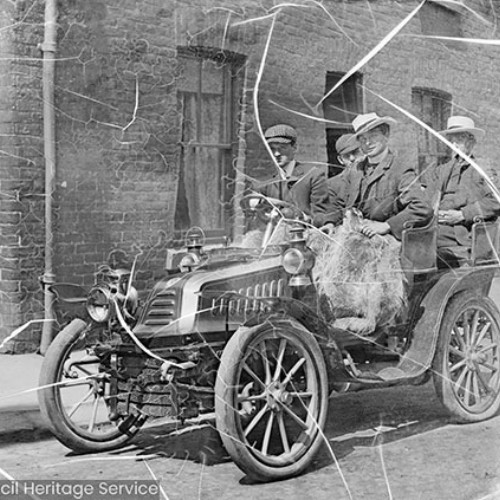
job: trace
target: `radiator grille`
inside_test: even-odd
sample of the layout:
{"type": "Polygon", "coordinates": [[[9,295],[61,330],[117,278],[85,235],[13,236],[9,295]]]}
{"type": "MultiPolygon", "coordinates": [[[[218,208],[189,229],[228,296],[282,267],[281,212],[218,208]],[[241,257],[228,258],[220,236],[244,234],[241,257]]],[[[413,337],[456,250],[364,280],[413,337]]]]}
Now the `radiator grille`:
{"type": "Polygon", "coordinates": [[[237,293],[243,297],[235,298],[229,298],[221,297],[212,299],[211,308],[212,316],[225,315],[227,311],[231,315],[237,315],[250,312],[256,312],[263,311],[265,305],[257,299],[263,298],[278,297],[283,296],[285,281],[282,279],[276,279],[244,288],[240,288],[237,293]]]}

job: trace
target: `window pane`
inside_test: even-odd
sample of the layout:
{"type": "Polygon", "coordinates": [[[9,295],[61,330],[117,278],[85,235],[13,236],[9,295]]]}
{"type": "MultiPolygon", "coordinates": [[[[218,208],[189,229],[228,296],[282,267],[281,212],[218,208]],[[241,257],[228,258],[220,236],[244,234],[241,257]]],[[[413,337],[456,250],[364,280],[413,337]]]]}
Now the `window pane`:
{"type": "Polygon", "coordinates": [[[181,137],[182,151],[176,205],[175,226],[177,230],[184,230],[194,226],[200,226],[207,232],[216,231],[223,233],[231,233],[225,228],[229,202],[233,193],[224,186],[232,164],[232,150],[223,145],[231,143],[234,134],[232,123],[236,120],[231,116],[236,85],[231,78],[232,66],[231,62],[224,64],[219,60],[214,60],[200,49],[195,56],[179,57],[179,65],[178,108],[181,115],[182,129],[181,137]]]}
{"type": "MultiPolygon", "coordinates": [[[[445,129],[447,121],[451,113],[451,95],[445,92],[434,89],[418,88],[412,89],[412,103],[415,115],[432,128],[437,131],[445,129]]],[[[418,127],[418,145],[419,167],[421,171],[427,166],[433,163],[442,163],[448,159],[448,150],[446,146],[433,135],[422,127],[418,127]]]]}

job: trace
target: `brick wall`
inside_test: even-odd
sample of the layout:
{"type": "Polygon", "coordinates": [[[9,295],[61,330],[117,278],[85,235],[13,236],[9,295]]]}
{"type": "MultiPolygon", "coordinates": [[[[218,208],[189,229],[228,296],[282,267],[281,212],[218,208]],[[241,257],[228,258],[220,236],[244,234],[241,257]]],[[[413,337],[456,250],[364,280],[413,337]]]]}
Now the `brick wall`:
{"type": "Polygon", "coordinates": [[[25,323],[34,321],[17,337],[16,341],[4,347],[3,351],[21,352],[32,349],[38,344],[40,336],[40,324],[37,320],[43,317],[43,301],[38,278],[43,273],[44,217],[44,180],[41,83],[41,60],[37,45],[43,38],[43,26],[39,24],[44,6],[31,2],[19,2],[10,4],[4,3],[0,17],[3,28],[1,32],[1,82],[0,92],[1,100],[0,141],[1,159],[0,166],[1,220],[0,224],[1,238],[0,283],[0,340],[25,323]]]}
{"type": "MultiPolygon", "coordinates": [[[[176,91],[178,71],[176,56],[177,46],[200,46],[222,48],[247,57],[243,94],[248,106],[240,137],[238,166],[251,176],[269,176],[269,162],[257,130],[252,94],[272,21],[268,18],[242,24],[238,22],[269,15],[274,2],[185,0],[172,1],[98,0],[60,0],[56,100],[57,138],[57,177],[54,205],[55,272],[57,280],[91,285],[96,268],[116,248],[138,256],[138,287],[144,291],[162,272],[166,247],[173,236],[174,215],[179,168],[180,136],[176,91]]],[[[1,149],[9,153],[2,156],[1,284],[2,318],[0,340],[23,322],[43,317],[37,277],[43,273],[44,230],[43,209],[43,149],[41,103],[41,59],[36,47],[43,38],[43,7],[33,0],[26,0],[0,14],[3,27],[14,23],[15,28],[0,31],[0,110],[1,149]],[[5,54],[13,54],[20,59],[4,61],[5,54]]],[[[346,72],[418,5],[418,1],[324,1],[326,12],[311,3],[306,8],[284,7],[277,16],[259,91],[259,113],[263,129],[276,122],[290,122],[300,133],[298,158],[326,163],[326,136],[321,109],[314,108],[323,96],[327,71],[346,72]],[[296,113],[314,115],[310,120],[296,113]]],[[[411,88],[415,86],[440,89],[453,95],[454,112],[471,116],[489,132],[477,151],[485,166],[495,153],[495,137],[500,133],[498,101],[500,96],[497,72],[500,54],[497,48],[425,40],[411,35],[420,35],[428,12],[414,20],[362,69],[365,110],[393,116],[399,121],[391,139],[395,148],[411,162],[417,155],[416,125],[368,91],[377,93],[411,111],[411,88]]],[[[462,35],[468,37],[495,36],[491,6],[479,0],[468,2],[485,20],[461,10],[462,35]]],[[[37,327],[26,330],[22,348],[36,344],[37,327]]],[[[441,27],[449,35],[445,12],[442,23],[424,27],[428,33],[441,27]]]]}

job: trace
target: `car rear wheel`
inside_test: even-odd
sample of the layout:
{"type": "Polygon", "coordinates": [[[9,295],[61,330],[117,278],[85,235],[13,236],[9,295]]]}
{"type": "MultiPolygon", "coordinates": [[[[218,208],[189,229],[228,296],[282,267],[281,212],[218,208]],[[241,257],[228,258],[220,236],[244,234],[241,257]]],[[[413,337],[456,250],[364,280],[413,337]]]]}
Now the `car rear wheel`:
{"type": "Polygon", "coordinates": [[[240,328],[229,341],[223,353],[215,388],[216,394],[215,405],[217,428],[226,449],[236,464],[253,479],[259,481],[269,481],[287,478],[301,473],[310,463],[322,443],[328,405],[328,388],[326,368],[322,353],[314,335],[294,320],[276,320],[251,328],[240,328]]]}
{"type": "Polygon", "coordinates": [[[440,399],[449,412],[460,422],[474,422],[487,419],[497,414],[500,408],[500,314],[494,303],[487,297],[481,297],[471,293],[463,293],[453,298],[448,305],[441,325],[439,341],[433,364],[433,375],[435,388],[440,399]]]}

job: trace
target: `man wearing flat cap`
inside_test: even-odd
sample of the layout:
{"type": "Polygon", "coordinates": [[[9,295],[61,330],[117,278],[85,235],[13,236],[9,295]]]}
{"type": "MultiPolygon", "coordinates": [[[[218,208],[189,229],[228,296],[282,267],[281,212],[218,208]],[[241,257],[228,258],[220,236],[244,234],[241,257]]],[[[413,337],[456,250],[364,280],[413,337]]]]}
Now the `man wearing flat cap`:
{"type": "Polygon", "coordinates": [[[416,171],[412,163],[405,159],[398,158],[389,147],[390,127],[396,121],[389,117],[379,117],[376,113],[360,114],[351,122],[365,158],[348,171],[341,177],[341,184],[336,193],[331,193],[330,204],[327,210],[328,216],[323,222],[337,225],[341,223],[346,209],[353,208],[360,210],[365,219],[360,231],[370,238],[376,235],[391,234],[401,240],[402,231],[406,222],[424,225],[431,219],[432,211],[426,195],[418,181],[416,171]]]}
{"type": "MultiPolygon", "coordinates": [[[[356,165],[363,160],[364,156],[360,148],[359,142],[354,134],[349,133],[339,137],[335,144],[338,162],[344,169],[341,173],[332,177],[327,180],[328,192],[329,201],[338,197],[343,197],[347,194],[343,191],[347,185],[345,181],[346,176],[351,175],[360,175],[352,172],[354,169],[357,173],[356,165]]],[[[317,225],[323,225],[327,223],[330,216],[326,212],[316,218],[317,225]]]]}
{"type": "Polygon", "coordinates": [[[344,173],[348,170],[364,159],[360,144],[355,134],[348,133],[343,135],[337,140],[335,145],[337,153],[337,158],[339,162],[344,168],[344,173]]]}
{"type": "MultiPolygon", "coordinates": [[[[470,258],[472,242],[472,225],[476,217],[487,219],[493,219],[500,215],[500,205],[487,185],[484,178],[473,168],[467,160],[455,153],[450,161],[441,165],[430,167],[430,171],[425,176],[427,186],[430,196],[438,200],[439,205],[438,216],[438,255],[442,264],[451,265],[458,265],[465,259],[470,258]]],[[[468,157],[473,158],[472,151],[477,141],[483,137],[485,133],[484,129],[476,128],[474,120],[463,116],[453,116],[448,119],[446,130],[439,132],[445,137],[459,150],[468,157]]]]}
{"type": "Polygon", "coordinates": [[[291,203],[313,219],[318,214],[324,212],[327,196],[326,173],[316,167],[294,160],[297,147],[297,132],[292,126],[285,124],[277,124],[267,129],[264,134],[266,140],[276,162],[274,175],[268,180],[257,184],[253,187],[263,195],[291,203]]]}

